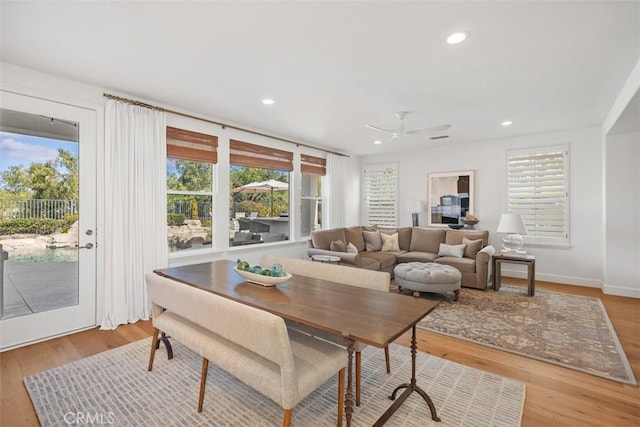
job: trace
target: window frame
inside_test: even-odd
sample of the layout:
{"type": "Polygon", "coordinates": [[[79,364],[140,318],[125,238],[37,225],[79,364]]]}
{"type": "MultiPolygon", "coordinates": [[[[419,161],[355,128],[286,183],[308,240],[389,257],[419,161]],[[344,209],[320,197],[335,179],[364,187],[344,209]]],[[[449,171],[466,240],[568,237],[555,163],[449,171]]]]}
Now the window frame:
{"type": "MultiPolygon", "coordinates": [[[[527,234],[522,236],[526,246],[536,246],[569,247],[570,242],[570,147],[568,143],[556,145],[507,150],[505,154],[506,172],[506,212],[520,213],[527,227],[527,234]],[[563,209],[562,218],[562,229],[563,236],[548,236],[542,235],[541,225],[536,225],[536,216],[515,207],[518,203],[512,195],[516,188],[512,175],[510,171],[515,158],[528,158],[535,162],[534,157],[548,156],[555,153],[559,153],[558,157],[562,162],[562,189],[561,204],[563,209]]],[[[535,180],[544,177],[550,178],[553,174],[536,174],[535,172],[526,176],[528,176],[535,180]]],[[[548,202],[544,202],[535,206],[538,212],[550,206],[548,202]]],[[[536,205],[536,201],[543,198],[533,196],[528,199],[529,203],[536,205]]],[[[537,191],[542,191],[540,186],[537,191]]]]}
{"type": "Polygon", "coordinates": [[[363,169],[363,199],[365,203],[365,224],[371,226],[398,227],[398,196],[399,192],[398,167],[398,163],[385,163],[364,165],[363,169]],[[387,199],[380,197],[378,201],[387,203],[392,202],[392,207],[385,209],[379,208],[377,216],[372,215],[371,201],[369,192],[370,184],[370,177],[369,172],[378,172],[378,176],[382,176],[384,170],[392,170],[394,179],[390,191],[394,197],[387,199]],[[392,220],[384,220],[385,212],[392,211],[392,220]],[[381,220],[373,220],[377,223],[372,223],[372,218],[384,218],[381,220]]]}

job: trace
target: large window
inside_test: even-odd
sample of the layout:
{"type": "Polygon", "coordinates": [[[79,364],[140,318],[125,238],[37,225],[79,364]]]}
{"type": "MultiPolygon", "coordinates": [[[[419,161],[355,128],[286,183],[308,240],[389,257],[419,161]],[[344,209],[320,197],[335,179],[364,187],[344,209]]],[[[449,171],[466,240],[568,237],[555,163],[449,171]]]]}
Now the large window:
{"type": "Polygon", "coordinates": [[[398,193],[397,178],[397,165],[393,164],[386,165],[372,165],[365,167],[364,171],[365,185],[365,197],[367,217],[367,225],[389,226],[393,227],[397,226],[397,197],[398,193]]]}
{"type": "Polygon", "coordinates": [[[326,174],[326,160],[321,158],[302,154],[301,159],[301,236],[309,236],[311,232],[322,228],[322,188],[323,178],[326,174]]]}
{"type": "Polygon", "coordinates": [[[526,242],[533,243],[566,245],[569,241],[569,230],[568,217],[569,203],[568,199],[569,153],[567,145],[519,150],[511,150],[507,152],[508,199],[508,208],[510,212],[519,213],[524,220],[528,232],[524,237],[526,242]]]}
{"type": "Polygon", "coordinates": [[[248,245],[288,240],[290,235],[289,220],[289,174],[293,169],[293,153],[235,140],[230,140],[230,207],[229,240],[230,246],[248,245]]]}
{"type": "Polygon", "coordinates": [[[217,161],[217,137],[170,127],[167,127],[167,208],[168,244],[171,252],[208,247],[212,247],[213,189],[213,171],[214,165],[217,161]]]}

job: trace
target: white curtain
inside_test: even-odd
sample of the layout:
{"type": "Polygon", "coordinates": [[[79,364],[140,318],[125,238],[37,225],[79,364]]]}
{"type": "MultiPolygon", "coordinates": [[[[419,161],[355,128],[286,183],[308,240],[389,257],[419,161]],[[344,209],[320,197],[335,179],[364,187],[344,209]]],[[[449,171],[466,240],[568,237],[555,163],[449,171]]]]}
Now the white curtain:
{"type": "Polygon", "coordinates": [[[323,194],[323,201],[326,207],[326,211],[323,207],[324,224],[322,228],[326,229],[340,227],[344,226],[344,221],[345,215],[344,206],[345,202],[344,197],[344,174],[346,166],[346,157],[339,155],[328,153],[326,161],[326,168],[327,176],[325,188],[325,194],[323,194]]]}
{"type": "Polygon", "coordinates": [[[105,227],[101,240],[104,247],[104,296],[105,306],[101,329],[114,329],[120,324],[131,323],[150,317],[150,308],[144,280],[144,274],[158,268],[166,268],[168,255],[166,220],[166,113],[112,100],[108,100],[105,109],[105,227]]]}

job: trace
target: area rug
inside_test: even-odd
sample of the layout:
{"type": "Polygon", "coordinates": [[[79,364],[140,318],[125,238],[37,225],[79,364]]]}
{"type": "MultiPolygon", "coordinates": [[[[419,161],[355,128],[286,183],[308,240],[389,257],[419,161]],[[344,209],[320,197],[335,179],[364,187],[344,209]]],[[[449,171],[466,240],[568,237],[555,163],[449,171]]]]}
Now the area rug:
{"type": "MultiPolygon", "coordinates": [[[[209,368],[203,413],[196,412],[202,358],[173,340],[175,359],[168,361],[163,347],[157,352],[152,373],[147,371],[150,338],[140,341],[28,377],[24,381],[42,426],[54,426],[86,423],[87,419],[115,426],[143,425],[202,426],[275,426],[282,424],[282,409],[275,403],[211,364],[209,368]]],[[[432,422],[427,404],[414,392],[388,422],[387,426],[520,426],[525,396],[525,386],[518,382],[422,353],[417,353],[417,382],[432,398],[442,422],[432,422]]],[[[392,373],[386,374],[383,350],[367,347],[362,356],[362,399],[360,407],[354,407],[352,426],[370,426],[391,404],[388,396],[396,386],[409,380],[411,372],[410,349],[393,344],[390,348],[392,373]]],[[[299,403],[293,412],[292,424],[298,426],[336,426],[337,375],[299,403]]]]}
{"type": "Polygon", "coordinates": [[[526,288],[514,286],[502,286],[499,292],[467,289],[461,289],[459,300],[455,302],[443,294],[422,294],[429,298],[437,298],[442,300],[441,304],[417,326],[421,328],[566,367],[627,384],[637,384],[626,356],[600,299],[540,290],[532,297],[526,296],[526,288]]]}

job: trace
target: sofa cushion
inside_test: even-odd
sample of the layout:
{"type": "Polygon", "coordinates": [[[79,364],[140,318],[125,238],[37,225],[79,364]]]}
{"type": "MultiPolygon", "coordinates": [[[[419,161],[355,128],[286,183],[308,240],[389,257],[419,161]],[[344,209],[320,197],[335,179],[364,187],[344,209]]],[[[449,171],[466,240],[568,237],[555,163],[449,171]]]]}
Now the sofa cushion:
{"type": "Polygon", "coordinates": [[[352,253],[356,254],[360,252],[358,251],[357,247],[354,244],[350,242],[346,247],[346,252],[348,253],[352,253]]]}
{"type": "Polygon", "coordinates": [[[371,259],[377,261],[380,265],[379,269],[383,269],[394,265],[396,261],[396,257],[394,253],[388,252],[371,252],[367,251],[361,253],[361,259],[371,259]]]}
{"type": "Polygon", "coordinates": [[[330,246],[332,241],[341,240],[346,241],[345,233],[343,228],[338,228],[336,229],[323,230],[317,231],[313,231],[311,235],[312,245],[313,243],[314,248],[330,250],[330,246]]]}
{"type": "Polygon", "coordinates": [[[438,254],[440,243],[445,243],[445,238],[446,230],[430,230],[415,227],[412,231],[411,238],[410,251],[429,252],[429,253],[438,254]]]}
{"type": "Polygon", "coordinates": [[[439,248],[438,255],[443,256],[447,256],[459,258],[463,258],[465,247],[466,245],[460,244],[462,245],[450,245],[443,243],[441,243],[439,248]]]}
{"type": "MultiPolygon", "coordinates": [[[[360,256],[359,261],[357,267],[377,271],[381,269],[380,263],[376,260],[373,258],[369,258],[360,256]]],[[[368,252],[363,252],[366,253],[368,252]]]]}
{"type": "Polygon", "coordinates": [[[351,227],[344,229],[345,236],[348,243],[353,243],[359,252],[366,250],[365,241],[363,235],[363,230],[361,226],[354,226],[356,227],[351,227]]]}
{"type": "Polygon", "coordinates": [[[478,252],[482,249],[483,245],[483,241],[481,239],[475,240],[471,240],[463,236],[462,242],[465,246],[464,253],[464,257],[468,258],[475,259],[478,252]]]}
{"type": "Polygon", "coordinates": [[[396,257],[398,263],[411,262],[433,262],[440,257],[435,253],[424,252],[416,251],[411,251],[399,255],[396,257]]]}
{"type": "Polygon", "coordinates": [[[335,240],[330,243],[330,249],[331,251],[342,252],[346,252],[346,245],[344,241],[340,240],[335,240]]]}
{"type": "Polygon", "coordinates": [[[371,252],[380,251],[382,247],[382,240],[380,236],[380,232],[377,230],[373,231],[363,231],[364,240],[365,240],[366,251],[371,252]]]}
{"type": "Polygon", "coordinates": [[[382,232],[381,231],[380,236],[382,240],[382,245],[381,252],[399,251],[398,232],[390,235],[382,232]]]}
{"type": "Polygon", "coordinates": [[[473,240],[482,239],[483,243],[483,247],[488,245],[489,235],[489,231],[487,230],[478,231],[474,230],[446,230],[446,238],[444,243],[451,244],[461,244],[463,238],[467,238],[473,240]]]}
{"type": "Polygon", "coordinates": [[[476,273],[476,264],[475,260],[468,258],[444,257],[439,258],[434,261],[439,264],[448,265],[454,267],[460,271],[464,273],[476,273]]]}

